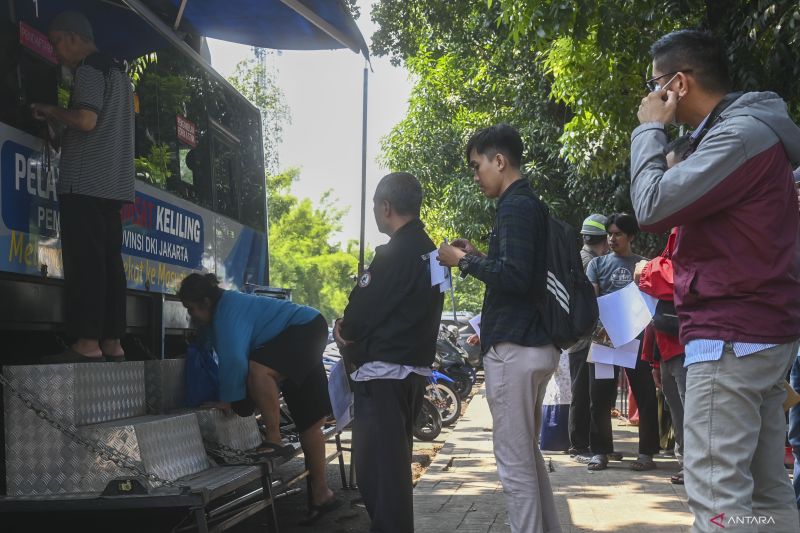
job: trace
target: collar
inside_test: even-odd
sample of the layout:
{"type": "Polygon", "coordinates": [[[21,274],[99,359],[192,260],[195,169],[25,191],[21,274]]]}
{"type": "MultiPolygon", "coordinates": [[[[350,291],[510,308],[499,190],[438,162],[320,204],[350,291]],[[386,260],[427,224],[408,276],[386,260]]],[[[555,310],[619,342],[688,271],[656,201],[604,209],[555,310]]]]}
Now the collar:
{"type": "Polygon", "coordinates": [[[513,192],[521,188],[530,187],[529,183],[524,177],[520,177],[520,178],[511,183],[498,199],[498,205],[509,195],[513,192]]]}
{"type": "Polygon", "coordinates": [[[394,240],[399,236],[412,232],[416,230],[424,230],[424,225],[420,219],[417,218],[410,221],[396,230],[396,231],[392,236],[390,240],[394,240]]]}

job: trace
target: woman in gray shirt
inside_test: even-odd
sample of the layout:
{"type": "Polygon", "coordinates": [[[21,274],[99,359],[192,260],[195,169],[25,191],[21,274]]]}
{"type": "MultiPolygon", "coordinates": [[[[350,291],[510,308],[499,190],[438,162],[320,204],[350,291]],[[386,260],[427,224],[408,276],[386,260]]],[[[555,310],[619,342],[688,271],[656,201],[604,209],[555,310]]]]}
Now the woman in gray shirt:
{"type": "MultiPolygon", "coordinates": [[[[610,216],[607,225],[608,240],[611,253],[593,259],[587,269],[587,276],[594,286],[597,295],[601,296],[615,292],[632,283],[636,263],[646,258],[633,253],[631,245],[639,231],[638,223],[632,215],[619,213],[610,216]]],[[[629,465],[632,470],[641,471],[657,468],[652,458],[660,449],[656,392],[649,363],[639,358],[635,369],[625,369],[631,387],[638,403],[640,415],[639,436],[639,457],[629,465]]],[[[593,391],[597,400],[592,407],[592,419],[596,425],[591,446],[593,456],[587,467],[591,470],[602,470],[608,467],[608,454],[613,453],[613,439],[610,412],[615,405],[617,393],[616,380],[619,369],[615,366],[615,379],[610,387],[607,380],[595,380],[593,364],[591,374],[593,391]]]]}

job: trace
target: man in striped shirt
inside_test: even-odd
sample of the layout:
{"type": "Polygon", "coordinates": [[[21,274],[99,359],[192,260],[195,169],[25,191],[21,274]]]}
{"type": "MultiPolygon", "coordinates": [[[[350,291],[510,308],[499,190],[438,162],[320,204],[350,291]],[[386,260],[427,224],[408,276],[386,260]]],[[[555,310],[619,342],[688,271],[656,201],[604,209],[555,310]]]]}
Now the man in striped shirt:
{"type": "Polygon", "coordinates": [[[100,53],[96,48],[90,23],[81,13],[66,11],[57,16],[50,25],[49,38],[60,63],[72,71],[73,83],[69,108],[34,103],[31,110],[36,118],[63,125],[64,129],[57,191],[60,203],[62,256],[65,282],[65,302],[68,333],[78,340],[66,352],[46,359],[51,363],[86,362],[125,359],[120,339],[124,335],[126,324],[126,279],[121,255],[122,237],[120,208],[134,199],[134,109],[131,83],[120,63],[100,53]]]}

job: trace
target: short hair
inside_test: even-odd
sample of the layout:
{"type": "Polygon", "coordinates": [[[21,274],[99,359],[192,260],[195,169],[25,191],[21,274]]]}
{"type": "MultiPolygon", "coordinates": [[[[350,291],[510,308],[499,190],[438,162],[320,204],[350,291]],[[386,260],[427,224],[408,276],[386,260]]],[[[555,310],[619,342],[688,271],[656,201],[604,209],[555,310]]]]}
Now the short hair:
{"type": "Polygon", "coordinates": [[[382,178],[377,186],[374,197],[375,200],[386,200],[394,209],[399,215],[408,215],[419,216],[423,197],[423,193],[422,188],[417,178],[411,174],[406,172],[397,172],[386,175],[382,178]]]}
{"type": "Polygon", "coordinates": [[[206,274],[192,273],[184,278],[177,293],[178,298],[183,302],[200,303],[207,297],[214,306],[224,290],[219,288],[219,280],[215,274],[211,273],[206,274]]]}
{"type": "Polygon", "coordinates": [[[582,235],[583,241],[586,245],[596,245],[605,242],[607,239],[606,235],[582,235]]]}
{"type": "Polygon", "coordinates": [[[496,153],[501,153],[506,157],[513,168],[520,168],[524,147],[520,134],[515,128],[507,124],[498,124],[480,130],[474,133],[467,143],[465,155],[467,163],[469,164],[472,151],[475,150],[478,154],[493,157],[496,153]]]}
{"type": "Polygon", "coordinates": [[[636,218],[632,215],[625,213],[614,213],[609,218],[606,226],[607,232],[612,225],[616,225],[621,231],[630,237],[635,237],[640,231],[636,218]]]}
{"type": "Polygon", "coordinates": [[[717,93],[729,93],[732,85],[729,70],[727,53],[723,44],[709,32],[696,30],[678,30],[665,35],[659,39],[651,46],[650,53],[659,70],[665,73],[691,69],[693,76],[701,87],[709,91],[717,93]]]}

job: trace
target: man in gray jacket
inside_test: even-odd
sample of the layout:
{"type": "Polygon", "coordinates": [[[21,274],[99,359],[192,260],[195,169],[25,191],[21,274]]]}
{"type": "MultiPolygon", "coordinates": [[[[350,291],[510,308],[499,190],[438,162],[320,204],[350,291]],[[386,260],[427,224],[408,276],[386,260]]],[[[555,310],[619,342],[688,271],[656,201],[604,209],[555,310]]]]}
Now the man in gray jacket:
{"type": "Polygon", "coordinates": [[[800,160],[800,130],[789,117],[784,101],[774,93],[732,93],[725,48],[707,33],[685,29],[664,36],[651,47],[653,75],[637,115],[641,123],[632,133],[631,164],[631,198],[642,229],[659,233],[680,225],[673,261],[676,309],[680,320],[680,341],[685,347],[687,373],[685,417],[685,485],[695,519],[693,531],[718,531],[721,526],[730,531],[800,531],[800,519],[783,461],[786,424],[782,404],[786,394],[782,384],[797,353],[800,332],[800,270],[798,266],[798,199],[794,193],[792,170],[800,160]],[[678,121],[694,129],[688,155],[668,171],[664,153],[667,145],[666,125],[678,121]]]}

